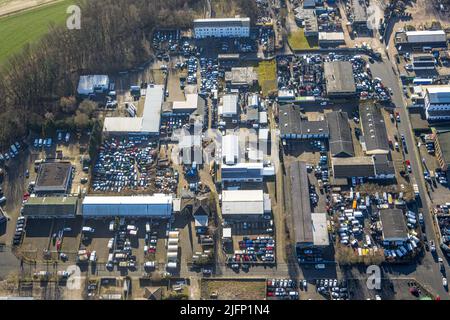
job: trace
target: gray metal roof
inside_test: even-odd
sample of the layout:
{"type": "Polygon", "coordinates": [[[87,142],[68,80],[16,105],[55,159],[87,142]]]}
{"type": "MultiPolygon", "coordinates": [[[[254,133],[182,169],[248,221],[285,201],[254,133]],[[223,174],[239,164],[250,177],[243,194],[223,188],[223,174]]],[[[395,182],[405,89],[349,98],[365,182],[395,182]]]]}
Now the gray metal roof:
{"type": "Polygon", "coordinates": [[[160,124],[161,118],[161,112],[162,104],[164,100],[164,86],[160,85],[148,85],[146,93],[142,123],[142,131],[145,132],[155,133],[159,133],[160,124]]]}
{"type": "Polygon", "coordinates": [[[430,100],[430,103],[435,104],[450,104],[450,85],[446,85],[448,86],[432,87],[426,89],[426,90],[430,100]]]}
{"type": "Polygon", "coordinates": [[[279,119],[281,135],[294,134],[298,135],[305,134],[311,135],[312,134],[316,134],[329,135],[328,123],[325,120],[321,121],[309,121],[303,118],[299,107],[291,104],[287,105],[281,105],[279,108],[279,119]]]}
{"type": "Polygon", "coordinates": [[[366,7],[365,2],[365,0],[352,0],[352,6],[353,12],[354,18],[353,16],[353,21],[359,23],[366,23],[368,20],[368,16],[366,7]]]}
{"type": "Polygon", "coordinates": [[[391,158],[387,155],[385,154],[381,154],[383,155],[375,155],[373,156],[375,168],[375,171],[377,175],[391,175],[395,174],[395,168],[391,158]]]}
{"type": "Polygon", "coordinates": [[[348,158],[332,158],[333,177],[339,179],[339,178],[360,177],[373,177],[375,174],[373,159],[372,157],[352,157],[348,158]]]}
{"type": "Polygon", "coordinates": [[[332,157],[341,156],[347,156],[351,157],[355,155],[354,151],[352,138],[351,131],[348,121],[348,114],[345,112],[338,111],[334,111],[326,114],[326,116],[330,132],[329,144],[332,157]]]}
{"type": "Polygon", "coordinates": [[[24,205],[23,214],[24,216],[47,217],[60,217],[75,216],[77,211],[78,197],[30,197],[24,205]]]}
{"type": "Polygon", "coordinates": [[[309,186],[307,172],[306,163],[301,161],[294,161],[289,167],[288,174],[289,180],[290,204],[291,209],[294,243],[313,244],[314,240],[313,235],[313,227],[311,213],[311,208],[309,194],[309,186]]]}
{"type": "Polygon", "coordinates": [[[380,211],[380,217],[383,230],[383,236],[384,240],[391,241],[406,239],[408,233],[404,216],[403,215],[403,211],[399,209],[386,209],[380,211]]]}
{"type": "Polygon", "coordinates": [[[449,131],[439,132],[437,134],[437,138],[439,146],[441,157],[444,162],[449,166],[450,166],[450,129],[449,131]]]}
{"type": "Polygon", "coordinates": [[[364,142],[366,147],[366,151],[368,154],[385,153],[389,153],[389,148],[385,122],[381,112],[380,108],[373,104],[368,104],[364,105],[360,105],[359,108],[361,122],[362,126],[362,130],[364,137],[364,142]]]}
{"type": "Polygon", "coordinates": [[[324,70],[326,85],[326,90],[328,95],[349,94],[354,94],[356,91],[355,81],[354,81],[352,65],[349,61],[333,61],[329,62],[324,62],[324,70]]]}

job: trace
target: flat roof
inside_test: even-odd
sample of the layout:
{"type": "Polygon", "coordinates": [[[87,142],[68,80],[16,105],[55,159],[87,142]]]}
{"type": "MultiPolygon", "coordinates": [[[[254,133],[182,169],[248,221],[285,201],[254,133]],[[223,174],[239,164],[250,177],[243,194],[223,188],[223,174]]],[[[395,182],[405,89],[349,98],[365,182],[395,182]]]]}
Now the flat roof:
{"type": "Polygon", "coordinates": [[[330,244],[329,239],[328,229],[327,222],[327,214],[325,213],[313,213],[311,214],[313,229],[313,241],[315,246],[327,246],[330,244]]]}
{"type": "Polygon", "coordinates": [[[380,217],[383,231],[382,232],[384,240],[390,241],[402,240],[407,238],[408,232],[404,216],[402,210],[398,209],[385,209],[380,211],[380,217]]]}
{"type": "Polygon", "coordinates": [[[164,100],[164,85],[156,85],[150,84],[147,88],[145,98],[143,116],[141,117],[105,117],[104,122],[103,131],[107,133],[115,133],[113,132],[122,133],[145,133],[158,134],[160,126],[161,120],[162,105],[164,100]]]}
{"type": "Polygon", "coordinates": [[[427,87],[426,90],[427,93],[431,103],[436,104],[450,104],[450,85],[445,85],[443,86],[439,86],[427,87]]]}
{"type": "Polygon", "coordinates": [[[334,157],[337,156],[347,156],[352,157],[355,155],[354,151],[352,135],[349,123],[348,122],[348,115],[346,112],[338,111],[334,111],[326,114],[326,119],[327,119],[330,132],[329,143],[331,155],[334,157]]]}
{"type": "Polygon", "coordinates": [[[437,132],[437,139],[439,144],[440,152],[444,162],[448,165],[450,165],[450,130],[447,131],[437,132]]]}
{"type": "Polygon", "coordinates": [[[37,192],[66,192],[70,181],[71,176],[72,164],[69,162],[47,162],[40,165],[35,187],[34,190],[37,192]]]}
{"type": "Polygon", "coordinates": [[[203,105],[201,100],[205,100],[202,98],[197,94],[192,93],[190,94],[186,94],[186,100],[180,101],[174,101],[172,105],[172,109],[175,110],[184,109],[182,110],[190,109],[193,111],[197,109],[200,105],[204,106],[203,102],[203,105]]]}
{"type": "Polygon", "coordinates": [[[239,144],[238,135],[229,134],[222,137],[222,154],[223,162],[226,164],[232,164],[236,163],[239,159],[239,144]]]}
{"type": "Polygon", "coordinates": [[[312,221],[310,200],[309,193],[309,185],[307,173],[306,162],[300,161],[295,161],[290,164],[288,173],[289,181],[290,205],[294,239],[295,243],[306,244],[313,244],[314,240],[313,235],[312,221]]]}
{"type": "Polygon", "coordinates": [[[26,216],[74,216],[76,215],[78,199],[77,197],[30,197],[26,203],[24,204],[23,215],[26,216]]]}
{"type": "Polygon", "coordinates": [[[319,32],[318,37],[319,41],[345,41],[344,33],[342,32],[319,32]]]}
{"type": "Polygon", "coordinates": [[[161,120],[161,110],[162,104],[164,100],[164,85],[154,85],[150,84],[147,88],[146,93],[142,123],[142,131],[144,132],[159,133],[160,124],[161,120]]]}
{"type": "Polygon", "coordinates": [[[418,31],[406,31],[406,35],[409,36],[409,35],[413,36],[422,35],[445,35],[445,31],[443,30],[422,30],[418,31]]]}
{"type": "Polygon", "coordinates": [[[224,114],[237,114],[238,108],[238,102],[239,98],[237,94],[227,94],[223,96],[222,100],[222,104],[221,113],[224,114]]]}
{"type": "Polygon", "coordinates": [[[263,190],[222,190],[222,214],[229,215],[241,214],[248,215],[264,215],[264,195],[263,190]]]}
{"type": "Polygon", "coordinates": [[[333,61],[324,63],[324,68],[326,87],[327,94],[331,95],[336,94],[352,94],[356,92],[356,88],[351,63],[348,61],[333,61]]]}
{"type": "Polygon", "coordinates": [[[364,143],[367,154],[389,153],[389,149],[388,140],[385,122],[381,112],[380,108],[374,104],[367,104],[365,105],[360,105],[359,110],[362,128],[362,130],[364,137],[364,143]]]}
{"type": "Polygon", "coordinates": [[[353,21],[358,22],[367,22],[368,18],[367,9],[366,10],[365,0],[352,0],[352,6],[353,14],[354,16],[353,21]]]}
{"type": "Polygon", "coordinates": [[[229,71],[225,72],[225,81],[227,82],[231,82],[232,85],[252,85],[253,83],[254,82],[258,80],[258,76],[256,72],[253,67],[234,67],[229,71]]]}
{"type": "Polygon", "coordinates": [[[155,194],[153,195],[129,196],[86,196],[83,201],[83,205],[131,205],[154,204],[172,204],[173,198],[171,195],[159,194],[155,194]]]}

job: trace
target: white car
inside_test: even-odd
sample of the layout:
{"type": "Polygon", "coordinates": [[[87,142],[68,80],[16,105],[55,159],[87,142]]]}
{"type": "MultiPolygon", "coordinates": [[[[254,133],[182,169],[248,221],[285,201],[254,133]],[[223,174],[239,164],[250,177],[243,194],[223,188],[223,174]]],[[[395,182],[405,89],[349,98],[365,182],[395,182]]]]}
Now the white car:
{"type": "Polygon", "coordinates": [[[447,285],[447,280],[444,276],[442,279],[443,288],[444,286],[446,289],[447,285]]]}

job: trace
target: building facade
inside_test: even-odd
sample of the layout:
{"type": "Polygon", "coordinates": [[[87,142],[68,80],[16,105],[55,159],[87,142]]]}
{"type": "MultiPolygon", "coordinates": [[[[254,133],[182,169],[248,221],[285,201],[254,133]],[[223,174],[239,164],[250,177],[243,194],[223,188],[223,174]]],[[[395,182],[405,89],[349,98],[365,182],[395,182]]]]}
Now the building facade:
{"type": "Polygon", "coordinates": [[[450,85],[445,85],[447,86],[431,87],[426,89],[424,98],[426,118],[430,121],[444,121],[450,119],[450,85]]]}
{"type": "Polygon", "coordinates": [[[226,37],[250,37],[250,18],[215,18],[213,19],[198,19],[194,20],[194,33],[196,39],[201,39],[211,37],[219,38],[226,37]]]}

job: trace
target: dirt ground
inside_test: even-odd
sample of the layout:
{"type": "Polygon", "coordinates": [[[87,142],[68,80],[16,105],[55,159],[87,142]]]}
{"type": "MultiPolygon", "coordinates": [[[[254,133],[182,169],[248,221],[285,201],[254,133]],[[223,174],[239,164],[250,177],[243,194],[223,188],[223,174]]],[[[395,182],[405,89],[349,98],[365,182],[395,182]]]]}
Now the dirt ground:
{"type": "Polygon", "coordinates": [[[261,300],[265,299],[265,280],[255,280],[249,279],[241,281],[227,280],[210,280],[202,279],[201,283],[202,295],[202,299],[210,299],[212,293],[217,293],[219,300],[229,300],[233,299],[242,300],[261,300]]]}

